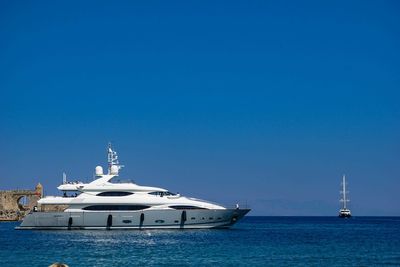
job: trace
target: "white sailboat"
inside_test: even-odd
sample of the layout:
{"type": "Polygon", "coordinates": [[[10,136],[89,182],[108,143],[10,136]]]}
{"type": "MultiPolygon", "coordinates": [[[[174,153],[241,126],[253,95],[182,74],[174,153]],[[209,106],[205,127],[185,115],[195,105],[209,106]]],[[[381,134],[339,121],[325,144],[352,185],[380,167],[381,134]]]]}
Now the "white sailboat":
{"type": "Polygon", "coordinates": [[[342,207],[339,212],[339,217],[343,218],[347,218],[351,217],[351,211],[347,208],[347,204],[350,200],[349,201],[347,194],[350,192],[346,191],[346,177],[347,176],[343,175],[342,186],[342,190],[340,191],[342,198],[341,196],[340,202],[342,202],[342,207]]]}

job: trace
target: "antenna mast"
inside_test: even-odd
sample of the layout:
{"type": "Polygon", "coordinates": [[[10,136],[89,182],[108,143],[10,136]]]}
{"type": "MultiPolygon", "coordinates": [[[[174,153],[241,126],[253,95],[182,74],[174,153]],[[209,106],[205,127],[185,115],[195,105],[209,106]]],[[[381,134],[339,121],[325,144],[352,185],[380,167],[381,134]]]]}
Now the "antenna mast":
{"type": "Polygon", "coordinates": [[[119,171],[123,166],[124,168],[124,165],[119,164],[117,152],[112,149],[112,145],[110,141],[108,145],[108,146],[108,174],[111,174],[111,167],[113,166],[117,166],[119,171]]]}
{"type": "Polygon", "coordinates": [[[62,183],[65,184],[67,183],[67,176],[65,172],[63,172],[63,178],[62,183]]]}

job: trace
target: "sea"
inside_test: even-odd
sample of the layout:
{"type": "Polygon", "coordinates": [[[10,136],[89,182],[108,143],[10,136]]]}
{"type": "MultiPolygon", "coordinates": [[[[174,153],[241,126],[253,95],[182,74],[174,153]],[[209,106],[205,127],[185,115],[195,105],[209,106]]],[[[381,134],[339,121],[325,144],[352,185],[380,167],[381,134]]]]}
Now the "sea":
{"type": "Polygon", "coordinates": [[[14,230],[17,222],[0,222],[0,266],[48,266],[53,263],[60,262],[73,266],[400,266],[400,217],[355,217],[348,219],[342,219],[335,217],[263,217],[247,216],[230,229],[186,230],[76,230],[69,231],[46,230],[14,230]]]}

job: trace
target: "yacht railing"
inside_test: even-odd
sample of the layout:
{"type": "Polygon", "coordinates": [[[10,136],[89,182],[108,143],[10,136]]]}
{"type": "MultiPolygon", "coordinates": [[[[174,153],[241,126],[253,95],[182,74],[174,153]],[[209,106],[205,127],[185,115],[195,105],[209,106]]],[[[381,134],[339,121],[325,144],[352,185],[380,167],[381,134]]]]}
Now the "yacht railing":
{"type": "Polygon", "coordinates": [[[228,204],[223,204],[207,200],[200,199],[196,198],[188,197],[188,199],[196,201],[200,201],[215,205],[222,206],[227,209],[237,209],[235,208],[244,209],[250,209],[250,205],[246,202],[240,202],[233,204],[232,203],[228,204]]]}
{"type": "Polygon", "coordinates": [[[198,199],[200,198],[186,197],[191,200],[204,202],[207,203],[214,205],[222,206],[226,207],[225,206],[219,203],[210,201],[208,200],[198,199]]]}

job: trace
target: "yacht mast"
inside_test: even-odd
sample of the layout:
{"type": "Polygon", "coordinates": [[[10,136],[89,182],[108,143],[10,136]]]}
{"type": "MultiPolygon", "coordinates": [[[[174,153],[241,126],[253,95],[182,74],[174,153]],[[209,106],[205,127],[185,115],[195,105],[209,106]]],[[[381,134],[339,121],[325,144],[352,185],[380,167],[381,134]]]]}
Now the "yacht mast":
{"type": "Polygon", "coordinates": [[[112,145],[110,141],[108,145],[108,146],[108,174],[111,174],[111,167],[113,166],[117,166],[119,171],[123,166],[124,168],[124,165],[119,164],[117,152],[112,149],[112,145]]]}

